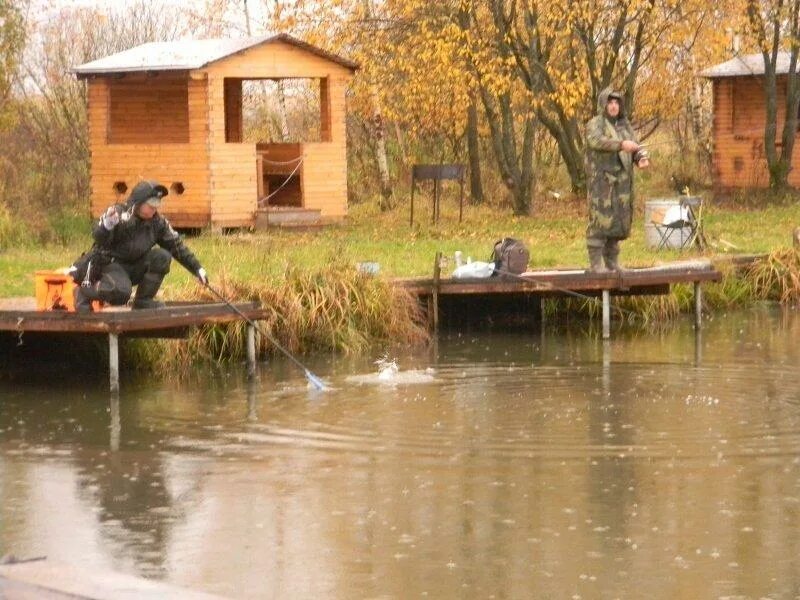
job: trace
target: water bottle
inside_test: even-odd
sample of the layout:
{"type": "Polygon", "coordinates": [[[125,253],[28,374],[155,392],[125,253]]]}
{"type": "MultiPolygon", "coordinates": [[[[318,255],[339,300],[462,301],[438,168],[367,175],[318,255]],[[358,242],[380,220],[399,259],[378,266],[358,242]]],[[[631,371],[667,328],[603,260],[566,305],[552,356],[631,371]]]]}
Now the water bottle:
{"type": "Polygon", "coordinates": [[[458,267],[462,266],[463,262],[462,256],[463,256],[462,252],[460,250],[455,252],[454,256],[456,267],[458,267]]]}

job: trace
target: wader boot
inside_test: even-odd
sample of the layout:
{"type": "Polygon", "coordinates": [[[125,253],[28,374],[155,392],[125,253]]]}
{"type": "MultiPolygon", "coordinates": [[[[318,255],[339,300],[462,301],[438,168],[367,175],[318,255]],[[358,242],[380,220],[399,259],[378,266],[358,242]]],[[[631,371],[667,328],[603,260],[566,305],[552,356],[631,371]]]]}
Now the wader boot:
{"type": "Polygon", "coordinates": [[[603,261],[603,254],[604,250],[603,246],[598,246],[588,245],[587,248],[590,261],[590,267],[586,272],[597,274],[607,273],[608,271],[603,261]]]}
{"type": "Polygon", "coordinates": [[[622,270],[619,265],[618,260],[620,251],[619,244],[619,240],[607,240],[603,250],[603,257],[605,261],[605,265],[608,270],[618,272],[622,270]]]}
{"type": "Polygon", "coordinates": [[[135,297],[132,305],[133,309],[145,309],[164,308],[165,304],[162,302],[154,299],[154,298],[160,287],[165,275],[151,272],[146,272],[137,287],[135,297]]]}
{"type": "Polygon", "coordinates": [[[73,292],[75,312],[85,314],[93,311],[92,302],[94,300],[99,300],[95,286],[77,286],[73,292]]]}

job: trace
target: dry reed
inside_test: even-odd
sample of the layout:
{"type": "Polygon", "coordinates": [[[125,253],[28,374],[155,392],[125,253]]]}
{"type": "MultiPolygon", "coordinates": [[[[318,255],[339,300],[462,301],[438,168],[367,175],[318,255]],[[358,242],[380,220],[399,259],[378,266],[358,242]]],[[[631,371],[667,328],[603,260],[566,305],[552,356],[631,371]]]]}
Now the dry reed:
{"type": "MultiPolygon", "coordinates": [[[[364,352],[374,345],[396,344],[411,345],[427,343],[428,335],[421,307],[415,297],[382,278],[359,273],[350,264],[335,264],[317,271],[303,271],[295,268],[287,269],[284,283],[266,282],[243,282],[221,278],[214,286],[231,302],[258,302],[266,312],[266,317],[258,322],[259,328],[294,354],[321,351],[351,353],[364,352]]],[[[159,371],[170,371],[177,367],[186,367],[199,361],[220,361],[241,359],[245,351],[246,326],[242,321],[229,324],[200,327],[189,336],[188,343],[159,340],[131,350],[137,354],[137,361],[159,371]]],[[[181,299],[206,302],[219,300],[201,287],[193,286],[180,291],[181,299]]],[[[275,349],[267,336],[259,334],[257,351],[261,354],[273,353],[275,349]]]]}

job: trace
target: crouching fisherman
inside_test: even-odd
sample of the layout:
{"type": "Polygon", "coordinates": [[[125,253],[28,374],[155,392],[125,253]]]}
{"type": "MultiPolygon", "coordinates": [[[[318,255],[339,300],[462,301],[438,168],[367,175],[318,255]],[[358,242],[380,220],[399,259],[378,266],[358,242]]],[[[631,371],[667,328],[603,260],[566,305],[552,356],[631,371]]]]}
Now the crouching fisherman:
{"type": "Polygon", "coordinates": [[[157,211],[168,191],[164,186],[152,181],[141,181],[134,187],[126,203],[109,206],[93,229],[94,247],[79,258],[71,268],[72,277],[78,285],[75,292],[75,307],[78,312],[91,312],[94,299],[113,305],[125,305],[131,297],[133,285],[137,286],[132,306],[136,309],[162,308],[164,304],[154,298],[169,270],[172,257],[196,277],[205,286],[208,282],[207,273],[166,219],[157,211]]]}

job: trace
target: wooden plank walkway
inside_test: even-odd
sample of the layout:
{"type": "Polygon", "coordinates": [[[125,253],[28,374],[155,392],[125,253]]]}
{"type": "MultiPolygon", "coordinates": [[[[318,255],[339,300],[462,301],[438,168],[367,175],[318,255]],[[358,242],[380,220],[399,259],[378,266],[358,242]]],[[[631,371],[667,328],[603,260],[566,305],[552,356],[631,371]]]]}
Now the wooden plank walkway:
{"type": "Polygon", "coordinates": [[[508,276],[483,279],[464,279],[438,278],[436,271],[433,278],[411,278],[396,280],[395,283],[428,302],[432,329],[437,327],[438,302],[444,296],[482,296],[523,293],[544,297],[595,296],[603,298],[603,338],[610,338],[610,296],[659,295],[669,294],[672,284],[689,283],[694,284],[695,300],[695,324],[699,328],[701,324],[702,308],[701,283],[720,281],[722,276],[708,261],[684,261],[650,268],[628,269],[618,272],[598,274],[576,269],[529,271],[519,276],[508,276]]]}
{"type": "MultiPolygon", "coordinates": [[[[112,393],[119,392],[119,337],[184,337],[191,328],[209,324],[218,324],[241,320],[241,316],[224,303],[169,303],[166,308],[154,309],[132,310],[126,307],[112,308],[85,314],[63,311],[37,311],[34,298],[0,299],[0,331],[22,334],[28,332],[62,334],[108,335],[109,353],[109,380],[112,393]]],[[[266,318],[266,313],[259,304],[250,302],[233,304],[249,319],[255,321],[266,318]]],[[[247,342],[248,372],[255,373],[255,330],[248,322],[247,342]]]]}
{"type": "MultiPolygon", "coordinates": [[[[133,337],[140,334],[241,320],[239,316],[225,303],[169,303],[166,308],[134,310],[126,307],[118,308],[107,308],[97,312],[83,314],[64,311],[36,311],[33,299],[0,300],[0,330],[19,332],[32,331],[43,332],[96,333],[111,333],[133,337]]],[[[264,319],[265,313],[257,303],[238,303],[234,305],[252,320],[264,319]]]]}

